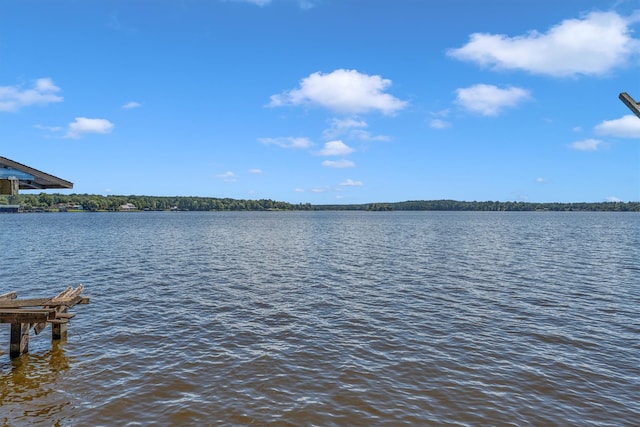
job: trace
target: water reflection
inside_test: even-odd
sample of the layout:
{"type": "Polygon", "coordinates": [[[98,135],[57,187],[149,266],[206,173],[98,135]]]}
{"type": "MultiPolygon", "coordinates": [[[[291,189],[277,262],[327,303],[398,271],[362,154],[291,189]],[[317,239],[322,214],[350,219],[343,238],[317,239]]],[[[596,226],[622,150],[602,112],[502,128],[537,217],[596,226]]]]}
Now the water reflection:
{"type": "Polygon", "coordinates": [[[73,362],[73,358],[65,354],[64,346],[65,340],[52,342],[50,350],[40,354],[36,353],[28,353],[15,359],[7,359],[2,361],[0,365],[0,381],[3,385],[0,389],[0,420],[3,425],[60,425],[66,419],[65,410],[73,405],[70,398],[64,391],[60,383],[65,381],[65,373],[70,367],[73,362]]]}

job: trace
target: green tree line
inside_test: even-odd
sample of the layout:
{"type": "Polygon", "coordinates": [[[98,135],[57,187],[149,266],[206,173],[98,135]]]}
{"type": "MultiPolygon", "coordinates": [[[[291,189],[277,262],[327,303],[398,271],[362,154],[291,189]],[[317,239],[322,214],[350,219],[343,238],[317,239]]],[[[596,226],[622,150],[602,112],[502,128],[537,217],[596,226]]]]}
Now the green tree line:
{"type": "Polygon", "coordinates": [[[294,204],[266,199],[251,200],[205,197],[186,197],[182,196],[168,197],[163,196],[111,195],[107,196],[86,194],[54,194],[44,192],[37,194],[23,194],[12,196],[0,196],[0,204],[20,205],[23,211],[54,210],[66,210],[81,209],[87,211],[118,211],[123,206],[129,204],[140,210],[237,211],[292,210],[350,210],[373,211],[541,211],[619,211],[640,212],[640,202],[553,203],[537,203],[506,201],[487,201],[421,200],[390,203],[381,203],[329,205],[294,204]]]}

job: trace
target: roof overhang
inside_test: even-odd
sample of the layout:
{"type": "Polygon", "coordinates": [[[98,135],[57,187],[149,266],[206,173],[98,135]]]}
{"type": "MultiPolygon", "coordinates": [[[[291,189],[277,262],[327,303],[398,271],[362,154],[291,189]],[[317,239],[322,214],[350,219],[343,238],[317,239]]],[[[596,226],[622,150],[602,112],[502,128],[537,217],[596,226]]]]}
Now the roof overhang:
{"type": "Polygon", "coordinates": [[[68,189],[73,188],[73,183],[11,160],[4,157],[0,157],[0,179],[11,179],[19,181],[19,189],[29,190],[48,189],[68,189]]]}

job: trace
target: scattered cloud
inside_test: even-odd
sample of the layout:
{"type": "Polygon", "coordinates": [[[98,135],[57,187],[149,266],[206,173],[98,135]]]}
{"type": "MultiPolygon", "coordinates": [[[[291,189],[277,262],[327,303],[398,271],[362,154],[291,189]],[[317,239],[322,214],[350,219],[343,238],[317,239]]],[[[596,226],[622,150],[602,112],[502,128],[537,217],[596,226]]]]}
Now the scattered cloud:
{"type": "Polygon", "coordinates": [[[114,127],[114,124],[105,119],[78,117],[76,117],[74,122],[70,123],[65,137],[68,138],[78,139],[88,134],[94,133],[101,134],[110,134],[114,127]]]}
{"type": "Polygon", "coordinates": [[[639,40],[631,38],[630,25],[635,19],[626,19],[614,12],[592,12],[579,19],[564,20],[544,33],[531,31],[524,35],[512,37],[501,34],[475,33],[470,36],[470,41],[461,48],[448,50],[448,55],[457,59],[476,63],[481,66],[497,69],[510,69],[521,70],[532,73],[561,77],[580,75],[602,75],[625,63],[631,55],[638,51],[639,40]]]}
{"type": "Polygon", "coordinates": [[[622,202],[623,200],[617,197],[613,196],[608,196],[610,197],[606,197],[606,201],[609,202],[614,202],[619,203],[617,202],[622,202]]]}
{"type": "Polygon", "coordinates": [[[307,105],[318,106],[340,114],[356,114],[377,111],[387,115],[393,115],[405,107],[408,103],[384,92],[391,84],[391,80],[385,79],[379,76],[363,74],[355,70],[338,69],[328,74],[316,72],[301,80],[299,88],[271,96],[269,106],[273,107],[307,105]]]}
{"type": "Polygon", "coordinates": [[[363,186],[363,183],[360,181],[354,181],[351,179],[347,179],[347,180],[342,182],[339,184],[340,186],[355,187],[363,186]]]}
{"type": "Polygon", "coordinates": [[[548,181],[547,179],[542,177],[539,177],[535,179],[536,183],[544,184],[549,182],[548,181]]]}
{"type": "Polygon", "coordinates": [[[252,169],[250,169],[249,172],[251,174],[262,174],[263,172],[263,170],[256,168],[252,169]]]}
{"type": "Polygon", "coordinates": [[[323,167],[340,169],[347,168],[351,168],[355,167],[355,163],[352,161],[344,159],[340,159],[342,160],[330,161],[332,160],[326,160],[321,163],[323,167]]]}
{"type": "Polygon", "coordinates": [[[217,177],[221,179],[225,182],[235,182],[236,180],[236,175],[231,171],[227,171],[227,172],[220,174],[217,175],[217,177]]]}
{"type": "MultiPolygon", "coordinates": [[[[223,1],[253,4],[262,7],[267,6],[273,2],[273,0],[221,0],[223,1]]],[[[296,2],[301,9],[310,9],[316,6],[316,0],[296,0],[296,2]]]]}
{"type": "Polygon", "coordinates": [[[350,154],[355,151],[354,149],[345,144],[341,140],[330,141],[324,144],[323,150],[320,150],[319,154],[323,156],[344,156],[350,154]]]}
{"type": "Polygon", "coordinates": [[[51,78],[41,78],[36,80],[31,88],[24,89],[19,86],[0,86],[0,111],[9,112],[14,112],[24,107],[35,105],[45,105],[50,103],[63,102],[63,97],[58,95],[61,89],[54,84],[51,78]]]}
{"type": "Polygon", "coordinates": [[[362,120],[358,120],[354,118],[341,119],[333,118],[330,122],[330,128],[323,130],[323,138],[331,139],[343,136],[348,139],[366,141],[388,141],[392,138],[384,135],[374,135],[364,129],[368,127],[368,122],[362,120]]]}
{"type": "Polygon", "coordinates": [[[429,121],[429,126],[434,129],[445,129],[451,127],[451,123],[443,120],[441,119],[433,119],[429,121]]]}
{"type": "Polygon", "coordinates": [[[315,7],[316,3],[314,0],[297,0],[297,2],[300,8],[303,9],[310,9],[314,7],[315,7]]]}
{"type": "Polygon", "coordinates": [[[474,113],[486,116],[497,116],[506,108],[511,108],[517,106],[518,104],[531,98],[529,91],[516,87],[508,87],[504,89],[492,85],[482,84],[478,84],[473,86],[465,88],[460,88],[456,90],[457,97],[455,102],[465,109],[474,113]]]}
{"type": "Polygon", "coordinates": [[[330,120],[330,126],[323,131],[323,136],[330,139],[349,134],[351,132],[355,129],[360,129],[368,127],[368,125],[366,121],[354,119],[355,118],[348,118],[344,119],[334,118],[330,120]]]}
{"type": "Polygon", "coordinates": [[[302,137],[279,137],[275,138],[258,138],[259,142],[266,145],[274,145],[281,148],[290,149],[307,149],[313,146],[313,144],[308,138],[302,137]]]}
{"type": "Polygon", "coordinates": [[[64,131],[64,128],[60,126],[49,126],[37,124],[33,126],[37,129],[42,130],[49,132],[53,132],[52,133],[64,131]]]}
{"type": "Polygon", "coordinates": [[[133,101],[130,101],[122,106],[122,109],[133,109],[141,107],[142,105],[141,103],[133,101]]]}
{"type": "Polygon", "coordinates": [[[597,139],[585,139],[587,140],[577,141],[570,144],[570,148],[579,151],[594,151],[598,150],[600,146],[603,142],[597,139]]]}
{"type": "Polygon", "coordinates": [[[595,131],[599,134],[602,135],[626,138],[640,138],[640,119],[634,115],[626,115],[621,118],[613,120],[606,120],[602,122],[595,127],[595,131]]]}
{"type": "Polygon", "coordinates": [[[271,3],[273,1],[271,0],[231,0],[237,2],[249,3],[254,4],[258,6],[265,6],[271,3]]]}

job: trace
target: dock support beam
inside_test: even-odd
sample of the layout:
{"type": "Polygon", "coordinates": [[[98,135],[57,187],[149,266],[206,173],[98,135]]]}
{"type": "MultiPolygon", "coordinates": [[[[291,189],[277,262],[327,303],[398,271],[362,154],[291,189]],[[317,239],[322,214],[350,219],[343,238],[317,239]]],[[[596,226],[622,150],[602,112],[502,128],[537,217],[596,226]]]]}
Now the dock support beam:
{"type": "Polygon", "coordinates": [[[10,350],[10,358],[15,358],[20,356],[23,354],[28,352],[29,337],[30,325],[29,323],[11,323],[10,350]]]}
{"type": "Polygon", "coordinates": [[[67,325],[68,321],[66,318],[67,307],[61,305],[61,309],[58,313],[64,317],[61,319],[57,319],[53,321],[50,321],[52,328],[52,340],[62,340],[67,338],[67,325]]]}

